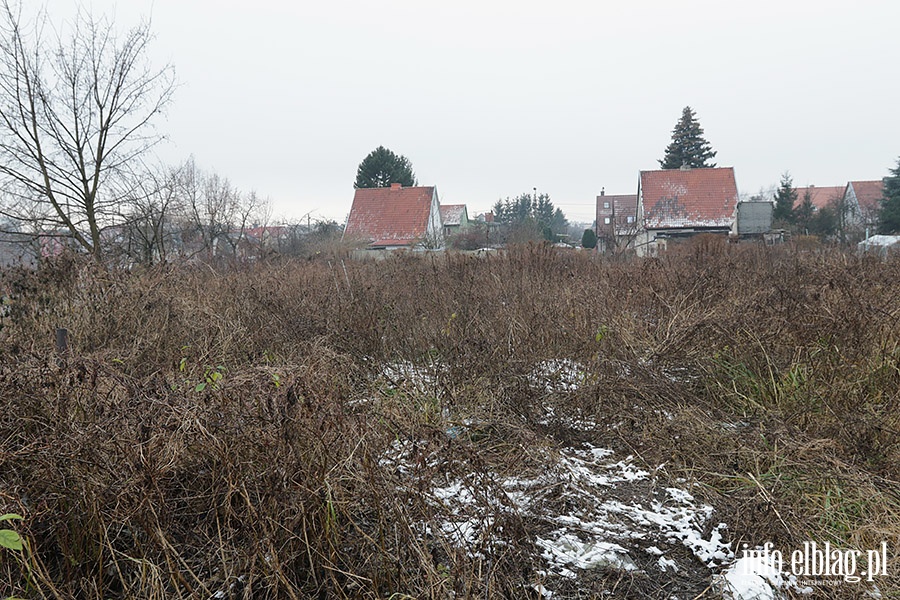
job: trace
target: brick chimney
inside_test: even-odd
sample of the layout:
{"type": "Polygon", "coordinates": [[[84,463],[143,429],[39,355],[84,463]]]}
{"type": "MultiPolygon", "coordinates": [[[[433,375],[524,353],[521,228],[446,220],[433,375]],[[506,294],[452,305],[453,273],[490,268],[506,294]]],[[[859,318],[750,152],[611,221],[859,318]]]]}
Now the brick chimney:
{"type": "Polygon", "coordinates": [[[401,183],[391,183],[390,188],[390,189],[395,190],[401,189],[402,186],[401,183]]]}

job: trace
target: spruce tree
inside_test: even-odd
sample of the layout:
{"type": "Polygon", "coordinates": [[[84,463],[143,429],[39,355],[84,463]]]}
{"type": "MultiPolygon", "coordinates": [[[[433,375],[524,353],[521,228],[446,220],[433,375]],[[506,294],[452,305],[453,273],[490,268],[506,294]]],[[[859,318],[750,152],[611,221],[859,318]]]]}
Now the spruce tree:
{"type": "Polygon", "coordinates": [[[662,169],[677,169],[683,166],[694,168],[715,167],[715,163],[708,162],[717,155],[707,140],[702,137],[704,132],[696,118],[695,112],[687,105],[683,110],[682,116],[672,131],[672,141],[666,149],[664,158],[658,162],[662,169]]]}
{"type": "Polygon", "coordinates": [[[353,188],[367,188],[388,187],[393,183],[400,183],[404,188],[417,185],[411,162],[404,156],[398,155],[382,146],[380,146],[365,157],[358,167],[357,176],[353,188]]]}
{"type": "Polygon", "coordinates": [[[878,232],[882,234],[900,234],[900,158],[898,158],[897,166],[890,170],[891,176],[885,178],[884,183],[883,197],[881,203],[878,232]]]}
{"type": "Polygon", "coordinates": [[[785,172],[782,177],[779,187],[775,195],[775,205],[773,213],[773,221],[782,227],[791,224],[795,221],[795,215],[794,208],[798,199],[798,194],[797,190],[793,188],[792,179],[789,173],[785,172]]]}
{"type": "Polygon", "coordinates": [[[812,225],[814,220],[816,209],[812,201],[812,197],[810,192],[807,188],[801,201],[794,214],[794,220],[801,233],[805,234],[809,234],[812,225]]]}

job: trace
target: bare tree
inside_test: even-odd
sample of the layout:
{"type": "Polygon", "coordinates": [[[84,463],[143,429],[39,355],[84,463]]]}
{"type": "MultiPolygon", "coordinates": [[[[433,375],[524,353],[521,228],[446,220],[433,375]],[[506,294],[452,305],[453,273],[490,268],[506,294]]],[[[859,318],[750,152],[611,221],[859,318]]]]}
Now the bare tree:
{"type": "Polygon", "coordinates": [[[237,256],[240,245],[246,241],[247,231],[253,224],[265,223],[269,220],[270,205],[268,201],[259,197],[254,191],[246,195],[232,185],[229,180],[214,173],[206,173],[197,167],[192,157],[180,169],[179,197],[184,207],[185,227],[196,242],[187,245],[193,248],[193,254],[205,253],[208,258],[226,255],[237,256]]]}
{"type": "Polygon", "coordinates": [[[108,254],[122,253],[131,260],[146,265],[167,261],[172,253],[177,251],[179,238],[178,221],[183,209],[183,205],[179,196],[179,171],[165,166],[154,168],[144,168],[134,175],[134,182],[125,204],[128,211],[122,214],[123,221],[121,226],[105,230],[114,232],[118,235],[107,236],[106,245],[108,254]]]}
{"type": "Polygon", "coordinates": [[[101,229],[113,223],[122,212],[121,205],[132,192],[121,177],[123,169],[147,153],[161,138],[152,122],[170,104],[175,85],[173,68],[169,65],[153,70],[144,59],[152,36],[148,23],[142,23],[119,37],[110,21],[80,12],[66,31],[50,27],[44,11],[29,23],[23,22],[21,5],[12,0],[3,0],[0,19],[0,172],[5,197],[0,208],[3,215],[18,220],[32,220],[36,230],[62,230],[80,246],[98,258],[102,256],[101,229]]]}

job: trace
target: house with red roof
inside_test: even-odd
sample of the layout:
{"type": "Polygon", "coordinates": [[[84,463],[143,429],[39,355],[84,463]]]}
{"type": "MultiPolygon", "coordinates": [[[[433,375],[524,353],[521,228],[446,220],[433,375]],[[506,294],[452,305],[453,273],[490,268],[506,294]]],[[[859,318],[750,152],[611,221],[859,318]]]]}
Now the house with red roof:
{"type": "Polygon", "coordinates": [[[715,233],[727,235],[733,228],[738,200],[738,192],[733,168],[693,168],[684,167],[680,169],[641,171],[639,179],[637,210],[637,219],[641,226],[641,233],[636,241],[636,251],[641,255],[652,253],[665,248],[668,239],[692,236],[701,233],[715,233]]]}
{"type": "Polygon", "coordinates": [[[874,229],[878,223],[882,200],[884,193],[884,180],[875,180],[873,181],[849,181],[845,189],[843,196],[844,205],[848,212],[848,221],[856,226],[874,229]]]}
{"type": "Polygon", "coordinates": [[[437,187],[403,187],[395,182],[389,187],[356,189],[342,240],[364,242],[370,249],[441,248],[444,242],[437,187]]]}
{"type": "Polygon", "coordinates": [[[793,188],[797,193],[797,199],[794,206],[795,211],[803,205],[807,196],[808,196],[814,208],[814,211],[819,211],[825,208],[830,204],[840,202],[844,195],[845,190],[845,186],[817,186],[811,185],[807,187],[793,188]]]}

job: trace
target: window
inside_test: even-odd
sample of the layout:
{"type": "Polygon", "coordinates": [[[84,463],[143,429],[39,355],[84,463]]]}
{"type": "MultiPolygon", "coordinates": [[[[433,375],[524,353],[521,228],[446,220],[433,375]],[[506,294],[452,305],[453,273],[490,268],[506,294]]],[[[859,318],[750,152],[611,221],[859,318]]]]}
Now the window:
{"type": "Polygon", "coordinates": [[[627,219],[627,223],[631,224],[632,223],[634,222],[635,217],[633,216],[628,216],[627,219]]]}
{"type": "Polygon", "coordinates": [[[610,217],[605,217],[604,220],[604,224],[609,225],[611,221],[610,217]]]}
{"type": "Polygon", "coordinates": [[[609,209],[610,207],[610,203],[607,201],[606,200],[603,204],[603,208],[605,209],[609,209]]]}

